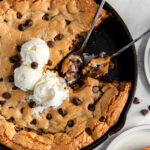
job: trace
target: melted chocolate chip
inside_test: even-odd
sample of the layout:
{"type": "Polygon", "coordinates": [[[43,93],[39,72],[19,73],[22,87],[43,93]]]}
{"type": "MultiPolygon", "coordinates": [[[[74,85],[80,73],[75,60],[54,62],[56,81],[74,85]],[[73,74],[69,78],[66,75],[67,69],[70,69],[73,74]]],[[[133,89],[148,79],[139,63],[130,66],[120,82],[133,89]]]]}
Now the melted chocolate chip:
{"type": "Polygon", "coordinates": [[[22,24],[21,23],[18,27],[19,30],[21,31],[25,31],[27,29],[26,25],[22,24]]]}
{"type": "Polygon", "coordinates": [[[21,46],[19,45],[17,45],[17,51],[20,52],[21,50],[21,46]]]}
{"type": "Polygon", "coordinates": [[[52,41],[48,41],[47,44],[49,48],[50,48],[54,47],[55,43],[52,41]]]}
{"type": "Polygon", "coordinates": [[[52,118],[52,116],[49,112],[46,116],[47,121],[48,120],[51,120],[52,118]]]}
{"type": "Polygon", "coordinates": [[[31,65],[32,70],[33,69],[37,69],[38,67],[38,63],[36,62],[32,62],[31,65]]]}
{"type": "Polygon", "coordinates": [[[19,88],[15,86],[12,87],[13,90],[17,90],[19,88]]]}
{"type": "Polygon", "coordinates": [[[93,86],[92,90],[94,93],[98,93],[100,90],[99,86],[93,86]]]}
{"type": "Polygon", "coordinates": [[[72,22],[69,20],[64,20],[66,21],[66,25],[68,25],[72,22]]]}
{"type": "Polygon", "coordinates": [[[7,108],[12,109],[15,107],[11,106],[7,108]]]}
{"type": "Polygon", "coordinates": [[[24,110],[23,106],[20,110],[20,111],[22,114],[24,110]]]}
{"type": "Polygon", "coordinates": [[[119,91],[122,92],[125,90],[125,86],[123,85],[119,85],[118,88],[119,91]]]}
{"type": "Polygon", "coordinates": [[[11,94],[7,92],[4,92],[2,95],[3,98],[7,99],[11,98],[11,94]]]}
{"type": "Polygon", "coordinates": [[[73,127],[74,123],[74,121],[73,120],[69,120],[67,123],[67,124],[69,127],[73,127]]]}
{"type": "Polygon", "coordinates": [[[60,34],[56,35],[57,36],[53,39],[56,40],[54,41],[61,40],[65,37],[64,36],[63,34],[60,34]]]}
{"type": "Polygon", "coordinates": [[[18,60],[20,60],[18,55],[14,55],[16,56],[9,57],[11,58],[9,59],[11,63],[15,63],[20,61],[18,60]]]}
{"type": "Polygon", "coordinates": [[[101,117],[100,117],[99,121],[102,122],[106,122],[106,118],[103,116],[101,117]]]}
{"type": "Polygon", "coordinates": [[[22,14],[19,12],[18,11],[16,15],[18,19],[21,19],[22,18],[22,14]]]}
{"type": "Polygon", "coordinates": [[[14,82],[14,76],[12,75],[11,74],[8,78],[9,83],[10,82],[14,82]]]}
{"type": "Polygon", "coordinates": [[[87,134],[92,135],[92,132],[90,128],[86,128],[85,130],[87,134]]]}
{"type": "Polygon", "coordinates": [[[88,106],[88,110],[89,110],[94,112],[95,110],[95,105],[93,104],[89,104],[88,106]]]}
{"type": "Polygon", "coordinates": [[[13,122],[15,120],[14,117],[12,117],[6,120],[9,122],[13,122]]]}
{"type": "Polygon", "coordinates": [[[140,100],[136,97],[136,99],[135,97],[133,103],[136,104],[140,104],[140,100]]]}
{"type": "Polygon", "coordinates": [[[60,108],[58,110],[59,114],[63,116],[64,117],[67,113],[68,112],[64,109],[60,108]]]}
{"type": "Polygon", "coordinates": [[[33,25],[33,21],[30,19],[26,20],[26,21],[24,25],[27,27],[31,27],[33,25]]]}
{"type": "Polygon", "coordinates": [[[18,132],[22,130],[23,130],[23,128],[17,127],[15,127],[16,132],[18,132]]]}
{"type": "Polygon", "coordinates": [[[0,101],[0,105],[3,106],[6,102],[7,101],[0,101]]]}
{"type": "Polygon", "coordinates": [[[145,116],[150,112],[146,109],[144,109],[140,111],[142,112],[141,113],[145,116]]]}
{"type": "Polygon", "coordinates": [[[29,104],[30,109],[31,108],[35,108],[36,107],[36,103],[33,101],[32,100],[29,104]]]}
{"type": "Polygon", "coordinates": [[[50,20],[50,15],[47,13],[43,15],[45,16],[42,17],[43,20],[48,21],[50,20]]]}
{"type": "Polygon", "coordinates": [[[51,66],[53,64],[51,60],[48,60],[48,61],[47,65],[51,66]]]}
{"type": "Polygon", "coordinates": [[[30,123],[30,124],[35,125],[37,124],[37,120],[35,119],[33,119],[30,123]]]}
{"type": "Polygon", "coordinates": [[[4,81],[3,80],[3,78],[0,78],[0,82],[4,81]]]}
{"type": "Polygon", "coordinates": [[[13,65],[13,69],[15,69],[21,66],[21,63],[16,63],[13,65]]]}
{"type": "Polygon", "coordinates": [[[76,97],[75,96],[72,100],[72,103],[77,106],[81,104],[82,103],[80,99],[76,97]]]}

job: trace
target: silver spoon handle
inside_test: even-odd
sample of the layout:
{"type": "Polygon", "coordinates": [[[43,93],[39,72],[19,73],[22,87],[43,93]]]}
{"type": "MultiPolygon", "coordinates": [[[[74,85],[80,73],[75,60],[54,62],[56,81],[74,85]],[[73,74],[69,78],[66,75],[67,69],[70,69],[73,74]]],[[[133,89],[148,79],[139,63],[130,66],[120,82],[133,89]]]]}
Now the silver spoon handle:
{"type": "Polygon", "coordinates": [[[87,36],[82,45],[80,51],[84,51],[83,50],[85,47],[89,39],[94,28],[96,23],[101,11],[102,10],[106,0],[102,0],[96,15],[94,19],[93,23],[87,35],[87,36]]]}
{"type": "Polygon", "coordinates": [[[133,45],[142,38],[147,35],[150,31],[150,29],[148,29],[148,30],[139,36],[139,37],[132,41],[127,45],[122,48],[111,56],[111,58],[115,57],[122,53],[126,50],[133,45]]]}

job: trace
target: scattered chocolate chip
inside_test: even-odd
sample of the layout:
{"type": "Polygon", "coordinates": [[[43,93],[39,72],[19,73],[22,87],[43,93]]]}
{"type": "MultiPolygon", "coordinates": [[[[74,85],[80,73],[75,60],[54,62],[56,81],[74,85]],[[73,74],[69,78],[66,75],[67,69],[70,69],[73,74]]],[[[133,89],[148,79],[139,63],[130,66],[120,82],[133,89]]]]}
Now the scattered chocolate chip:
{"type": "Polygon", "coordinates": [[[90,128],[86,128],[85,130],[87,134],[92,135],[92,132],[90,128]]]}
{"type": "Polygon", "coordinates": [[[11,94],[7,92],[4,92],[2,95],[3,98],[8,99],[11,97],[11,94]]]}
{"type": "Polygon", "coordinates": [[[63,116],[64,117],[67,113],[68,112],[64,109],[60,108],[58,110],[59,114],[63,116]]]}
{"type": "Polygon", "coordinates": [[[94,112],[95,110],[95,105],[93,104],[89,104],[88,106],[88,110],[89,110],[94,112]]]}
{"type": "Polygon", "coordinates": [[[47,65],[51,66],[52,65],[52,61],[50,60],[49,59],[47,65]]]}
{"type": "Polygon", "coordinates": [[[33,119],[30,123],[30,124],[35,125],[37,124],[37,120],[35,119],[33,119]]]}
{"type": "Polygon", "coordinates": [[[98,57],[103,58],[107,57],[107,56],[106,52],[101,52],[98,57]]]}
{"type": "Polygon", "coordinates": [[[77,106],[81,104],[82,103],[80,99],[76,97],[72,98],[72,103],[77,106]]]}
{"type": "Polygon", "coordinates": [[[24,110],[23,106],[20,110],[20,111],[22,114],[24,110]]]}
{"type": "Polygon", "coordinates": [[[119,91],[122,92],[125,90],[125,86],[123,85],[119,85],[118,88],[119,91]]]}
{"type": "Polygon", "coordinates": [[[9,83],[10,82],[14,82],[14,76],[12,75],[11,74],[8,78],[9,83]]]}
{"type": "Polygon", "coordinates": [[[3,80],[3,78],[0,78],[0,82],[4,81],[3,80]]]}
{"type": "Polygon", "coordinates": [[[12,87],[13,90],[17,90],[19,88],[15,86],[12,87]]]}
{"type": "Polygon", "coordinates": [[[73,120],[69,120],[67,123],[67,124],[69,127],[73,127],[74,123],[74,121],[73,120]]]}
{"type": "Polygon", "coordinates": [[[47,44],[49,48],[50,48],[54,47],[55,43],[52,41],[48,41],[47,44]]]}
{"type": "Polygon", "coordinates": [[[8,22],[5,18],[4,21],[5,22],[7,23],[8,22]]]}
{"type": "Polygon", "coordinates": [[[136,99],[135,97],[133,103],[136,104],[140,104],[140,100],[136,97],[136,99]]]}
{"type": "Polygon", "coordinates": [[[47,13],[43,15],[45,16],[42,17],[43,20],[48,21],[50,20],[50,15],[47,13]]]}
{"type": "Polygon", "coordinates": [[[19,45],[17,45],[17,51],[20,52],[21,52],[21,46],[19,45]]]}
{"type": "Polygon", "coordinates": [[[7,101],[0,101],[0,105],[3,106],[6,102],[7,101]]]}
{"type": "Polygon", "coordinates": [[[18,132],[22,130],[23,130],[23,128],[17,127],[15,127],[16,132],[18,132]]]}
{"type": "Polygon", "coordinates": [[[33,101],[32,100],[29,104],[30,109],[31,108],[35,108],[36,107],[36,103],[33,101]]]}
{"type": "Polygon", "coordinates": [[[69,20],[64,20],[66,21],[66,25],[68,25],[72,22],[69,20]]]}
{"type": "Polygon", "coordinates": [[[48,120],[51,120],[52,118],[52,116],[49,112],[46,116],[47,121],[48,120]]]}
{"type": "Polygon", "coordinates": [[[31,65],[32,70],[33,69],[37,69],[38,67],[38,63],[36,62],[32,62],[31,65]]]}
{"type": "Polygon", "coordinates": [[[33,21],[30,19],[26,20],[26,21],[24,25],[27,27],[31,27],[33,25],[33,21]]]}
{"type": "Polygon", "coordinates": [[[1,3],[3,0],[0,0],[1,3]]]}
{"type": "Polygon", "coordinates": [[[98,93],[100,90],[99,86],[93,86],[92,90],[94,93],[98,93]]]}
{"type": "Polygon", "coordinates": [[[56,40],[54,41],[61,40],[65,37],[64,36],[63,34],[60,34],[56,35],[57,36],[53,39],[56,40]]]}
{"type": "Polygon", "coordinates": [[[27,25],[21,24],[18,26],[18,29],[21,31],[25,31],[27,27],[25,26],[27,25]]]}
{"type": "Polygon", "coordinates": [[[144,109],[140,111],[142,112],[141,113],[145,116],[150,112],[146,109],[144,109]]]}
{"type": "Polygon", "coordinates": [[[15,69],[21,66],[21,63],[16,63],[13,65],[13,69],[15,69]]]}
{"type": "Polygon", "coordinates": [[[103,116],[101,117],[100,117],[99,121],[102,122],[106,122],[106,118],[103,116]]]}
{"type": "Polygon", "coordinates": [[[10,59],[9,59],[11,63],[16,63],[20,61],[19,56],[17,55],[10,57],[10,59]]]}
{"type": "Polygon", "coordinates": [[[9,122],[13,122],[15,120],[14,117],[12,117],[6,120],[9,122]]]}
{"type": "Polygon", "coordinates": [[[16,15],[19,20],[20,18],[21,20],[22,16],[21,12],[17,12],[17,13],[16,15]]]}
{"type": "Polygon", "coordinates": [[[11,106],[7,108],[12,109],[15,107],[11,106]]]}

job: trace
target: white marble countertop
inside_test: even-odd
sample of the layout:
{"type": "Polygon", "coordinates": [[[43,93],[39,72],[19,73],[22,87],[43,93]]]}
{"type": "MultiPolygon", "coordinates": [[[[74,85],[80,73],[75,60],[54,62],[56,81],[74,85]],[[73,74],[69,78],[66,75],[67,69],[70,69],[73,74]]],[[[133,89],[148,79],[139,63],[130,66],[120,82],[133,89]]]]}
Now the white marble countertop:
{"type": "MultiPolygon", "coordinates": [[[[138,58],[138,81],[137,88],[135,96],[139,98],[141,102],[139,105],[132,104],[132,105],[128,114],[126,123],[123,129],[119,132],[111,137],[107,140],[100,146],[95,149],[96,150],[106,150],[107,147],[110,142],[118,135],[124,131],[130,128],[140,125],[150,124],[150,113],[145,117],[141,116],[140,110],[146,108],[150,105],[150,85],[149,85],[145,75],[144,66],[144,55],[146,44],[150,36],[150,34],[147,36],[142,40],[137,43],[136,46],[138,58]]],[[[120,15],[127,25],[134,39],[138,36],[143,32],[150,28],[150,0],[107,0],[116,10],[120,15]]]]}

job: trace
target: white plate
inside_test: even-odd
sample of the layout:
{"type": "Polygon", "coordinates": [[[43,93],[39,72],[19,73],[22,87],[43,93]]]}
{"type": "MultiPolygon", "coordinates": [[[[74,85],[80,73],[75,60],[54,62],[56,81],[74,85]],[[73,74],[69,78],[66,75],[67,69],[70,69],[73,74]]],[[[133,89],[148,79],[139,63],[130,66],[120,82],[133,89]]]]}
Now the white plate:
{"type": "Polygon", "coordinates": [[[145,126],[141,126],[130,129],[121,134],[111,142],[111,143],[106,150],[140,150],[145,147],[150,146],[150,125],[143,125],[145,126]]]}
{"type": "Polygon", "coordinates": [[[145,73],[147,77],[147,79],[150,85],[150,39],[149,39],[147,44],[145,52],[144,61],[145,73]]]}

